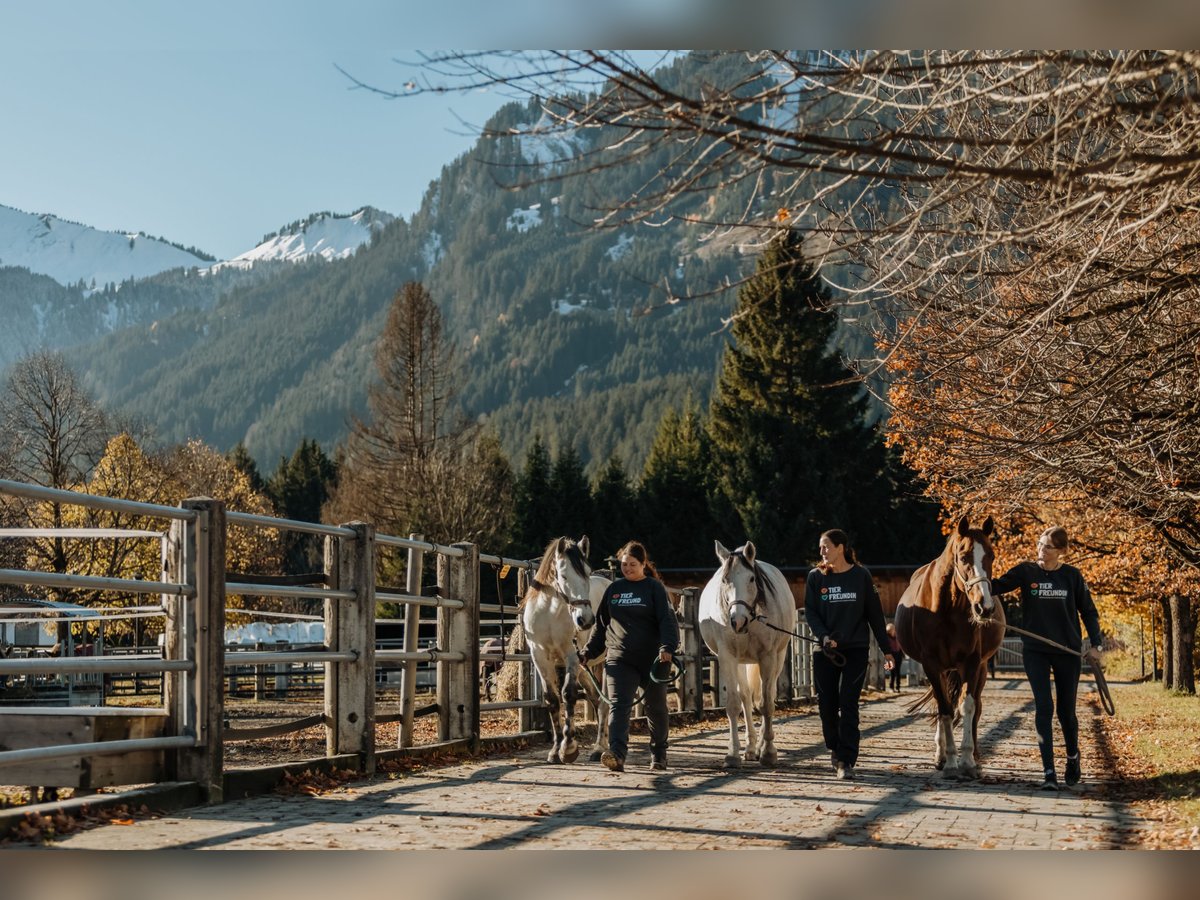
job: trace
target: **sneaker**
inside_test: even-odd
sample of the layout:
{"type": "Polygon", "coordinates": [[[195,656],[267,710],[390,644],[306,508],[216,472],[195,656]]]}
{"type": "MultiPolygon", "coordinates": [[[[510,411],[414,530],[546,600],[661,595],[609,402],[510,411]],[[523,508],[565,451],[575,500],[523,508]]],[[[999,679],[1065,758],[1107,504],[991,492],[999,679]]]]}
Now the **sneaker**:
{"type": "Polygon", "coordinates": [[[1073,786],[1079,783],[1081,778],[1081,773],[1080,760],[1078,756],[1074,757],[1067,757],[1065,771],[1065,783],[1069,786],[1073,786]]]}
{"type": "Polygon", "coordinates": [[[1044,774],[1044,779],[1040,787],[1042,791],[1052,791],[1056,792],[1060,790],[1059,782],[1055,773],[1053,770],[1049,770],[1044,774]]]}
{"type": "Polygon", "coordinates": [[[655,756],[652,761],[650,768],[653,771],[664,771],[668,768],[666,756],[665,754],[659,756],[655,756]]]}
{"type": "Polygon", "coordinates": [[[624,760],[610,751],[605,750],[601,755],[600,762],[609,770],[615,772],[624,772],[624,760]]]}
{"type": "Polygon", "coordinates": [[[850,781],[855,780],[854,769],[853,765],[848,765],[839,762],[839,763],[836,769],[836,776],[837,780],[850,781]]]}

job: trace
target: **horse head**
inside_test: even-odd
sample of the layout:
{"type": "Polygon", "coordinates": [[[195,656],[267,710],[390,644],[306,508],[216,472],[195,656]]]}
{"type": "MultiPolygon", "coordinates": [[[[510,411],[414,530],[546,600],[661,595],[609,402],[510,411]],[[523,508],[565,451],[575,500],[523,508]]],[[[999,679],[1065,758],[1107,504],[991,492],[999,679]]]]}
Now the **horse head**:
{"type": "Polygon", "coordinates": [[[585,630],[594,626],[595,616],[590,597],[590,581],[591,569],[587,562],[590,541],[586,535],[576,541],[564,536],[556,539],[548,546],[537,579],[548,586],[568,605],[576,629],[585,630]]]}
{"type": "Polygon", "coordinates": [[[993,551],[990,538],[993,532],[993,519],[989,516],[980,528],[970,528],[968,516],[963,516],[951,538],[953,558],[952,562],[954,582],[968,597],[971,621],[975,624],[984,624],[993,614],[996,605],[990,587],[992,575],[993,551]]]}
{"type": "Polygon", "coordinates": [[[751,622],[754,618],[759,596],[758,573],[755,565],[756,549],[753,543],[749,542],[734,551],[727,550],[720,542],[715,541],[716,554],[721,563],[720,601],[728,617],[729,623],[734,632],[740,634],[746,633],[751,622]]]}

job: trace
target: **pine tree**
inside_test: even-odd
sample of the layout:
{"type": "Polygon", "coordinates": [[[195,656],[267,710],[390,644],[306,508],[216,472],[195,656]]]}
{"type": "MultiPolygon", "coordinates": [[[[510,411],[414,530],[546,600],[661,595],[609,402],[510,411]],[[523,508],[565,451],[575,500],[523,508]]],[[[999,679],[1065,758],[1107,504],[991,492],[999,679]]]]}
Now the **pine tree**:
{"type": "Polygon", "coordinates": [[[586,533],[593,520],[590,484],[585,474],[583,463],[577,450],[570,445],[560,450],[555,459],[550,478],[550,489],[552,533],[550,537],[565,535],[577,538],[586,533]]]}
{"type": "Polygon", "coordinates": [[[226,455],[228,461],[247,476],[253,490],[260,493],[264,492],[266,485],[262,477],[255,460],[243,442],[239,441],[226,455]]]}
{"type": "Polygon", "coordinates": [[[540,434],[535,434],[534,440],[528,451],[522,471],[517,479],[515,487],[514,512],[515,516],[513,552],[519,556],[532,558],[540,554],[554,533],[547,512],[550,500],[551,459],[540,434]]]}
{"type": "Polygon", "coordinates": [[[829,291],[803,256],[799,235],[788,230],[771,242],[758,261],[755,275],[740,289],[733,331],[734,344],[726,349],[709,417],[715,483],[735,513],[742,533],[735,541],[754,540],[762,558],[778,564],[800,565],[814,558],[820,532],[833,526],[847,530],[856,544],[861,545],[874,512],[861,508],[862,480],[873,481],[882,469],[882,442],[865,420],[866,398],[859,385],[847,382],[847,373],[830,345],[838,322],[829,291]]]}
{"type": "MultiPolygon", "coordinates": [[[[290,459],[283,458],[266,487],[278,515],[290,519],[309,522],[320,522],[322,508],[331,495],[336,482],[336,467],[315,440],[303,439],[290,459]]],[[[316,536],[285,530],[282,534],[284,568],[289,575],[321,570],[324,543],[316,536]]]]}
{"type": "Polygon", "coordinates": [[[642,476],[639,494],[639,509],[645,543],[659,565],[667,567],[705,567],[714,563],[713,540],[728,538],[718,528],[710,508],[710,482],[707,463],[710,452],[709,440],[698,409],[689,396],[682,413],[670,408],[662,418],[642,476]]]}
{"type": "Polygon", "coordinates": [[[640,534],[638,524],[635,520],[638,506],[635,492],[624,464],[616,454],[610,456],[595,478],[592,490],[593,519],[588,531],[592,550],[591,564],[597,568],[606,567],[606,558],[613,555],[628,540],[640,534]]]}

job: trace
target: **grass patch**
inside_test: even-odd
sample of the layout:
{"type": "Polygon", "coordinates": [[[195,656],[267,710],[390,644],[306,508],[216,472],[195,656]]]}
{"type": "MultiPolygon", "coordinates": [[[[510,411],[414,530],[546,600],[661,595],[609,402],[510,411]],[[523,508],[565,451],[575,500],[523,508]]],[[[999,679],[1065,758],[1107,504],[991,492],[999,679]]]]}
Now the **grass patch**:
{"type": "Polygon", "coordinates": [[[1200,827],[1200,744],[1196,739],[1200,732],[1200,697],[1167,691],[1158,682],[1112,685],[1117,716],[1104,722],[1112,744],[1118,752],[1122,777],[1140,782],[1145,792],[1138,791],[1147,801],[1166,804],[1176,821],[1190,829],[1200,827]]]}

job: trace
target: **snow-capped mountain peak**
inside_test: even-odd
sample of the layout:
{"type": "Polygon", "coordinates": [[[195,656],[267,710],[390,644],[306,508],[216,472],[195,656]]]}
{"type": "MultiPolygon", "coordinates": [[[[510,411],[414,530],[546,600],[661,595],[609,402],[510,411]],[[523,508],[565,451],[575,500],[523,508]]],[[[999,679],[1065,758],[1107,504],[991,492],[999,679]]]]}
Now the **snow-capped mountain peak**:
{"type": "Polygon", "coordinates": [[[394,221],[394,216],[369,206],[364,207],[349,215],[338,215],[326,212],[315,214],[300,222],[293,223],[266,237],[255,248],[229,260],[230,264],[249,263],[265,260],[281,260],[296,261],[312,256],[319,256],[328,260],[345,258],[351,255],[362,245],[369,241],[373,233],[394,221]]]}
{"type": "Polygon", "coordinates": [[[172,268],[208,265],[209,261],[194,253],[160,239],[143,234],[104,231],[46,214],[32,214],[0,204],[0,266],[23,267],[35,273],[49,276],[63,285],[120,283],[128,279],[147,277],[172,268]]]}

